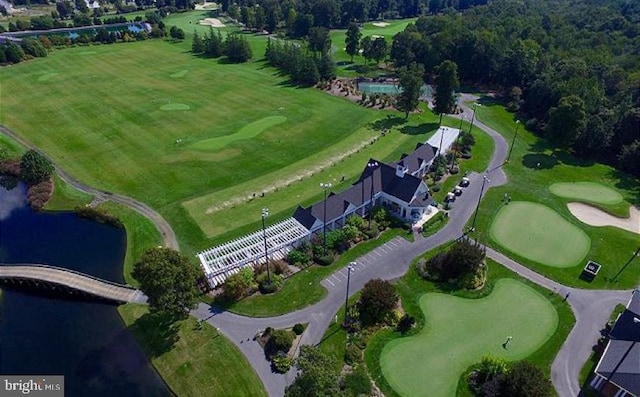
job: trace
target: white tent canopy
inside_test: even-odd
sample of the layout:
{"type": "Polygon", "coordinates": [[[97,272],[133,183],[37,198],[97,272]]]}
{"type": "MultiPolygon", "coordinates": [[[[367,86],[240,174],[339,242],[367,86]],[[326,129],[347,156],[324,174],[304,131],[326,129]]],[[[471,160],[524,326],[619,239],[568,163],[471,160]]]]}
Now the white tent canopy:
{"type": "MultiPolygon", "coordinates": [[[[459,129],[443,126],[441,126],[432,137],[428,139],[426,143],[437,149],[440,148],[440,143],[442,139],[442,153],[446,153],[457,139],[460,133],[459,129]]],[[[440,154],[441,153],[436,153],[436,156],[440,154]]]]}
{"type": "MultiPolygon", "coordinates": [[[[212,288],[224,282],[227,277],[237,272],[244,267],[264,263],[265,259],[264,235],[262,230],[253,233],[201,252],[197,254],[208,282],[212,288]]],[[[294,218],[290,218],[266,228],[267,254],[270,260],[281,259],[300,241],[309,237],[310,232],[294,218]]]]}

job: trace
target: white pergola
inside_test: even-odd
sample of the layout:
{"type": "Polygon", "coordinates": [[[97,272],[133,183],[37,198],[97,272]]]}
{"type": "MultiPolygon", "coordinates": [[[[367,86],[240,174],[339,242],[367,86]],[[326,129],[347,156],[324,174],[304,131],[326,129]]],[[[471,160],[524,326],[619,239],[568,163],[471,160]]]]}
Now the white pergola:
{"type": "MultiPolygon", "coordinates": [[[[253,233],[201,252],[197,254],[209,285],[213,288],[222,283],[229,276],[238,272],[244,267],[265,262],[265,247],[263,230],[253,233]]],[[[281,259],[301,240],[310,238],[310,231],[292,217],[266,228],[267,254],[270,260],[281,259]]]]}

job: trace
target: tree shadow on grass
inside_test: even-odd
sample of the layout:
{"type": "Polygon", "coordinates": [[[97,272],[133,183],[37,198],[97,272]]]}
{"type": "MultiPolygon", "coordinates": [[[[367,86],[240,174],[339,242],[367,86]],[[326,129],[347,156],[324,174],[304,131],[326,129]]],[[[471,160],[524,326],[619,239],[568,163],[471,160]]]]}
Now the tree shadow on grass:
{"type": "Polygon", "coordinates": [[[412,135],[419,135],[437,129],[439,125],[435,123],[423,123],[416,126],[404,125],[400,130],[403,134],[412,135]]]}
{"type": "Polygon", "coordinates": [[[388,115],[386,118],[380,119],[370,123],[369,127],[376,131],[382,132],[383,131],[388,130],[393,127],[399,125],[406,123],[405,119],[401,117],[388,115]]]}
{"type": "Polygon", "coordinates": [[[136,320],[133,324],[128,327],[133,333],[141,336],[139,339],[145,350],[151,358],[159,356],[171,350],[180,339],[179,334],[180,323],[173,317],[156,313],[147,313],[136,320]]]}
{"type": "Polygon", "coordinates": [[[613,169],[607,173],[607,177],[617,180],[615,187],[621,190],[625,190],[631,193],[630,203],[636,207],[640,207],[640,185],[637,179],[630,175],[617,169],[613,169]]]}
{"type": "Polygon", "coordinates": [[[523,156],[522,160],[522,164],[526,167],[532,169],[546,170],[550,169],[554,167],[560,163],[558,159],[555,156],[542,153],[530,153],[523,156]]]}

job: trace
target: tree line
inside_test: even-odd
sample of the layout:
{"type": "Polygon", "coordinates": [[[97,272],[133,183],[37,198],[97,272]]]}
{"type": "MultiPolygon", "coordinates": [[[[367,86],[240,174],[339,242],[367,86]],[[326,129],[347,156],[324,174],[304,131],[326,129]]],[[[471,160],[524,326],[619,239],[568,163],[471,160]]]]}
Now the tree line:
{"type": "Polygon", "coordinates": [[[229,34],[224,38],[219,30],[217,32],[210,26],[210,32],[201,37],[195,30],[192,43],[192,53],[211,58],[218,58],[224,55],[232,63],[241,63],[246,62],[252,58],[252,50],[247,40],[242,35],[236,34],[229,34]]]}
{"type": "Polygon", "coordinates": [[[461,84],[498,87],[510,109],[518,112],[528,128],[547,138],[558,147],[569,149],[581,157],[608,163],[640,177],[640,56],[636,49],[640,47],[640,3],[626,0],[572,2],[568,0],[514,2],[506,0],[497,0],[488,5],[476,7],[461,13],[422,17],[394,37],[389,57],[397,68],[409,68],[413,64],[423,65],[425,81],[433,81],[444,62],[452,62],[446,68],[455,68],[461,84]]]}
{"type": "Polygon", "coordinates": [[[384,0],[305,0],[294,2],[282,0],[242,0],[238,1],[222,0],[220,3],[223,11],[231,17],[240,21],[250,28],[258,30],[266,30],[271,33],[277,30],[286,32],[289,36],[299,38],[307,36],[311,28],[315,27],[334,28],[346,28],[351,21],[364,22],[384,18],[407,18],[414,17],[427,13],[438,13],[448,9],[452,11],[465,9],[482,4],[486,4],[488,0],[398,0],[394,1],[384,0]]]}

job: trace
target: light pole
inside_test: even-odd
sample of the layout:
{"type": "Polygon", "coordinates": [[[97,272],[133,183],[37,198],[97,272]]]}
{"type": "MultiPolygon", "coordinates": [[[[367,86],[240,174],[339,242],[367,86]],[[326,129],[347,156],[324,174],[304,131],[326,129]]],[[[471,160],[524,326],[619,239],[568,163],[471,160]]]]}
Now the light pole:
{"type": "Polygon", "coordinates": [[[265,224],[265,218],[269,215],[269,211],[267,207],[263,207],[265,208],[262,208],[262,222],[263,234],[265,253],[265,262],[267,271],[268,279],[268,283],[271,284],[269,266],[268,252],[267,243],[266,229],[265,224]]]}
{"type": "Polygon", "coordinates": [[[454,153],[449,170],[450,173],[454,165],[455,165],[455,161],[457,157],[457,152],[458,140],[460,136],[460,133],[462,133],[462,124],[465,119],[466,119],[465,116],[462,116],[460,121],[459,132],[457,137],[456,137],[454,149],[454,153]]]}
{"type": "Polygon", "coordinates": [[[633,253],[631,257],[626,263],[617,273],[612,279],[612,281],[616,281],[618,277],[634,259],[636,257],[640,255],[640,247],[638,247],[638,249],[633,253]]]}
{"type": "Polygon", "coordinates": [[[475,231],[475,225],[479,207],[484,189],[485,187],[485,183],[490,182],[486,174],[484,175],[483,176],[483,182],[481,188],[480,194],[478,198],[477,206],[476,207],[472,224],[470,231],[472,232],[475,231]]]}
{"type": "Polygon", "coordinates": [[[473,112],[470,126],[469,133],[470,135],[472,130],[474,122],[476,110],[476,106],[480,105],[478,103],[474,103],[473,108],[472,107],[473,112]]]}
{"type": "Polygon", "coordinates": [[[514,146],[518,131],[518,129],[520,125],[520,121],[518,119],[516,122],[516,127],[514,135],[510,148],[507,158],[505,162],[509,162],[512,151],[514,146]]]}
{"type": "Polygon", "coordinates": [[[326,209],[327,193],[327,189],[330,189],[332,185],[331,183],[321,183],[320,186],[323,189],[324,193],[323,214],[323,250],[324,254],[322,255],[326,256],[327,255],[326,234],[326,209]]]}
{"type": "Polygon", "coordinates": [[[348,317],[348,303],[349,293],[350,275],[353,270],[354,270],[356,264],[357,263],[352,261],[347,267],[347,283],[346,287],[345,308],[345,319],[343,325],[346,328],[349,324],[348,317]]]}
{"type": "Polygon", "coordinates": [[[370,161],[367,165],[371,172],[370,173],[371,180],[370,199],[370,204],[368,216],[368,227],[369,231],[371,229],[372,215],[373,204],[374,186],[374,182],[373,173],[375,168],[379,166],[378,162],[374,161],[370,161]]]}

